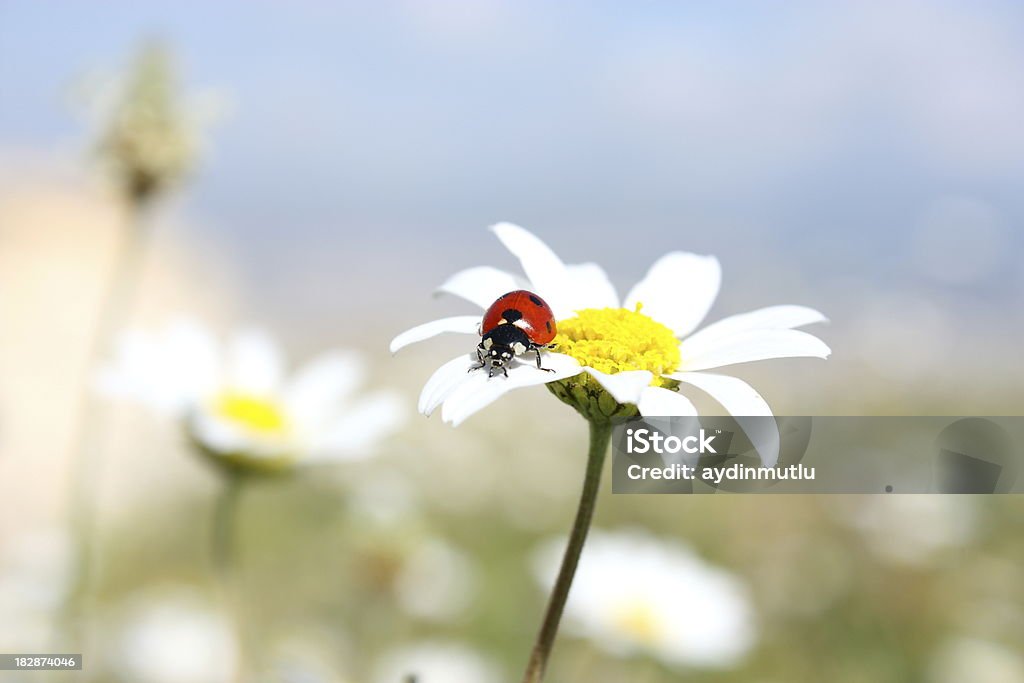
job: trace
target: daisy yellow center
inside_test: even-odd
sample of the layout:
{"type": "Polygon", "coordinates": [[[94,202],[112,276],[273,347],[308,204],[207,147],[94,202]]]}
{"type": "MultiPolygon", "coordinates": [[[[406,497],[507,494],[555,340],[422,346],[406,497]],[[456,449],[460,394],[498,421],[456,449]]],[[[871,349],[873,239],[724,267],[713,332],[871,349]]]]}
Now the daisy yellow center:
{"type": "Polygon", "coordinates": [[[640,312],[641,305],[634,310],[621,308],[587,309],[578,311],[575,317],[558,322],[558,334],[554,341],[556,350],[577,359],[581,364],[609,374],[633,370],[647,370],[655,375],[654,385],[664,385],[659,375],[674,372],[680,365],[679,341],[670,329],[640,312]]]}
{"type": "MultiPolygon", "coordinates": [[[[680,365],[679,342],[670,329],[642,313],[640,303],[635,309],[613,308],[578,310],[576,316],[558,322],[558,333],[552,343],[555,351],[571,356],[583,365],[607,374],[642,370],[652,372],[651,386],[675,390],[679,383],[663,375],[676,371],[680,365]]],[[[638,408],[632,404],[619,404],[596,379],[584,372],[566,379],[547,383],[547,388],[563,402],[573,407],[588,420],[598,422],[635,416],[638,408]]]]}
{"type": "Polygon", "coordinates": [[[655,607],[646,601],[637,601],[618,607],[612,616],[613,622],[623,633],[640,642],[649,644],[657,641],[661,635],[663,630],[662,621],[655,607]]]}
{"type": "Polygon", "coordinates": [[[280,405],[274,401],[264,397],[228,391],[215,398],[213,410],[219,416],[251,431],[268,435],[279,434],[287,431],[288,421],[280,405]]]}

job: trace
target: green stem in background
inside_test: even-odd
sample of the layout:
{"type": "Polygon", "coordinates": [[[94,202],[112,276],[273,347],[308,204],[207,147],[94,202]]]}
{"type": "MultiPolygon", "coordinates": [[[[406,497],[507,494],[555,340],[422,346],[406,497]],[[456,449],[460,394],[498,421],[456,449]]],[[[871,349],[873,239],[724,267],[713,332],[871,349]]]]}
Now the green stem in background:
{"type": "Polygon", "coordinates": [[[227,475],[223,488],[214,506],[211,539],[211,557],[220,579],[224,582],[231,582],[234,567],[236,551],[235,547],[236,541],[235,534],[237,512],[242,486],[242,476],[234,473],[227,475]]]}
{"type": "Polygon", "coordinates": [[[611,424],[605,421],[590,420],[590,443],[586,471],[580,501],[559,572],[550,596],[542,624],[533,648],[522,683],[540,683],[543,679],[548,660],[553,647],[564,608],[591,523],[599,490],[603,466],[611,435],[611,424]]]}
{"type": "MultiPolygon", "coordinates": [[[[103,440],[106,424],[104,406],[92,391],[93,371],[115,344],[117,335],[130,313],[147,244],[146,213],[144,204],[129,202],[126,206],[126,217],[94,327],[87,337],[90,348],[86,358],[85,371],[70,436],[69,524],[72,534],[75,572],[65,603],[66,636],[76,647],[83,646],[83,617],[89,610],[87,604],[95,571],[96,526],[98,492],[101,481],[103,440]]],[[[59,644],[66,650],[68,643],[59,644]]]]}
{"type": "Polygon", "coordinates": [[[239,643],[239,659],[235,673],[235,680],[240,683],[246,679],[245,672],[247,651],[241,601],[238,588],[236,572],[237,564],[237,519],[241,493],[244,485],[244,475],[233,472],[228,472],[214,508],[211,529],[211,558],[218,578],[222,601],[231,617],[239,643]]]}

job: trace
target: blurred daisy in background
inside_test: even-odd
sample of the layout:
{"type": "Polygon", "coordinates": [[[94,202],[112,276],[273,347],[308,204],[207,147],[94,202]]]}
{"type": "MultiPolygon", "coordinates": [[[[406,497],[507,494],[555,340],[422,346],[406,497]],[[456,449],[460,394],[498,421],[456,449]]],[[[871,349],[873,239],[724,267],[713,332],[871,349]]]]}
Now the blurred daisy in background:
{"type": "Polygon", "coordinates": [[[371,471],[363,473],[358,486],[349,492],[345,499],[346,508],[350,517],[355,520],[366,529],[393,529],[420,520],[422,513],[420,495],[415,484],[405,471],[378,465],[371,471]]]}
{"type": "Polygon", "coordinates": [[[307,363],[287,378],[282,351],[268,334],[255,330],[241,331],[223,345],[206,329],[192,320],[178,320],[157,333],[135,330],[125,333],[118,342],[116,358],[99,372],[98,389],[107,396],[134,399],[182,421],[193,444],[218,463],[236,469],[268,473],[291,470],[294,466],[358,460],[369,457],[378,441],[396,429],[404,414],[397,396],[384,390],[362,395],[355,393],[366,375],[366,363],[353,351],[328,352],[307,363]]]}
{"type": "MultiPolygon", "coordinates": [[[[651,416],[694,416],[697,409],[677,389],[684,383],[706,392],[732,414],[739,416],[771,416],[771,410],[759,394],[741,379],[703,371],[719,367],[766,359],[794,357],[827,358],[831,349],[818,338],[794,328],[827,320],[820,312],[803,306],[774,306],[726,318],[697,331],[719,292],[722,271],[716,257],[673,251],[658,259],[645,276],[621,301],[603,270],[597,264],[566,265],[542,240],[519,226],[501,222],[491,230],[522,265],[526,278],[483,265],[456,273],[439,290],[461,297],[485,309],[503,293],[523,288],[536,292],[551,305],[559,330],[553,344],[559,353],[545,352],[545,365],[554,372],[541,372],[529,362],[513,361],[508,378],[490,382],[486,373],[467,371],[477,364],[475,349],[446,363],[426,382],[418,406],[426,416],[442,405],[442,419],[456,425],[514,388],[546,383],[563,400],[593,419],[624,414],[624,410],[651,416]]],[[[479,335],[480,314],[445,318],[420,325],[397,336],[390,344],[391,352],[445,332],[479,335]]]]}
{"type": "MultiPolygon", "coordinates": [[[[736,664],[751,648],[755,640],[754,611],[745,586],[734,574],[706,563],[680,542],[658,539],[644,532],[604,532],[595,529],[589,537],[586,551],[581,558],[565,610],[566,631],[592,640],[601,649],[615,656],[649,655],[670,666],[728,667],[736,664]]],[[[553,581],[565,546],[565,539],[555,539],[542,546],[534,556],[534,575],[546,590],[553,581]]]]}
{"type": "Polygon", "coordinates": [[[266,674],[258,680],[277,683],[355,683],[355,679],[347,675],[346,661],[353,659],[348,640],[334,627],[329,629],[317,624],[291,624],[284,626],[284,633],[278,635],[273,642],[260,648],[269,655],[270,665],[265,668],[266,674]]]}
{"type": "Polygon", "coordinates": [[[872,498],[870,505],[865,505],[862,497],[841,497],[836,499],[833,506],[840,519],[861,533],[869,550],[882,561],[896,564],[926,566],[944,552],[958,552],[970,543],[978,525],[978,505],[974,497],[941,495],[889,495],[872,498]]]}
{"type": "Polygon", "coordinates": [[[45,650],[52,635],[53,619],[60,607],[70,586],[71,570],[71,547],[68,536],[58,529],[40,527],[23,529],[0,538],[0,615],[0,646],[8,651],[36,652],[45,650]]]}
{"type": "Polygon", "coordinates": [[[1013,683],[1024,680],[1024,660],[1019,649],[1008,647],[999,643],[971,637],[958,637],[943,644],[932,661],[927,679],[927,683],[958,683],[962,681],[970,681],[974,683],[1013,683]]]}
{"type": "Polygon", "coordinates": [[[226,683],[232,680],[238,663],[239,647],[230,623],[196,593],[186,588],[163,589],[134,598],[124,609],[111,632],[114,636],[107,654],[107,666],[118,674],[118,679],[142,683],[226,683]]]}
{"type": "Polygon", "coordinates": [[[406,557],[396,579],[395,590],[399,605],[409,615],[426,620],[440,622],[450,621],[462,615],[469,606],[476,593],[476,573],[473,563],[465,553],[442,538],[425,539],[406,557]]]}
{"type": "Polygon", "coordinates": [[[465,645],[456,642],[428,641],[394,650],[384,655],[372,680],[376,683],[404,683],[411,680],[417,683],[500,683],[503,679],[497,666],[481,654],[465,645]]]}

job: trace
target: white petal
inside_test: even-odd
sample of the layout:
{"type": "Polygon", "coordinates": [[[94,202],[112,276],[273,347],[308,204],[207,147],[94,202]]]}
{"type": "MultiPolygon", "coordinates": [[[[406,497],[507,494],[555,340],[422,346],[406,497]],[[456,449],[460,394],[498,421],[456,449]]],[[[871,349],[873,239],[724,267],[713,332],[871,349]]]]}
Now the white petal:
{"type": "Polygon", "coordinates": [[[168,335],[167,348],[168,359],[164,369],[181,396],[188,397],[194,402],[207,395],[223,380],[221,352],[217,340],[211,332],[197,322],[186,319],[179,319],[173,322],[168,335]]]}
{"type": "Polygon", "coordinates": [[[778,459],[779,447],[779,437],[777,425],[773,419],[762,419],[773,417],[770,407],[753,387],[738,378],[710,373],[684,372],[671,374],[672,378],[696,387],[707,393],[725,408],[727,412],[735,418],[759,452],[764,466],[771,467],[775,465],[778,459]],[[761,419],[743,419],[747,417],[761,419]]]}
{"type": "Polygon", "coordinates": [[[566,266],[571,290],[571,298],[568,304],[574,311],[589,308],[619,308],[618,296],[614,286],[603,269],[596,263],[585,263],[566,266]]]}
{"type": "Polygon", "coordinates": [[[405,420],[406,412],[401,401],[394,393],[382,392],[371,396],[363,396],[321,434],[312,439],[310,451],[303,464],[361,460],[373,455],[373,448],[380,439],[396,429],[405,420]]]}
{"type": "Polygon", "coordinates": [[[827,321],[826,317],[818,311],[804,306],[788,305],[780,305],[760,309],[746,313],[731,316],[711,324],[688,337],[686,341],[690,349],[702,351],[737,333],[755,330],[772,329],[790,329],[810,324],[827,321]]]}
{"type": "Polygon", "coordinates": [[[625,308],[633,309],[637,303],[643,304],[642,313],[669,327],[679,338],[693,332],[711,308],[722,282],[722,267],[714,256],[702,256],[685,252],[672,252],[655,261],[644,277],[626,298],[625,308]]]}
{"type": "Polygon", "coordinates": [[[419,325],[400,334],[391,341],[389,348],[392,354],[409,345],[422,341],[444,333],[479,334],[479,326],[482,319],[478,314],[474,316],[457,316],[440,319],[419,325]]]}
{"type": "Polygon", "coordinates": [[[499,223],[490,228],[507,249],[518,258],[534,292],[541,296],[552,308],[557,320],[572,316],[573,292],[566,266],[552,250],[539,238],[519,226],[509,223],[499,223]]]}
{"type": "Polygon", "coordinates": [[[719,367],[732,364],[779,358],[798,357],[827,358],[831,352],[828,346],[817,337],[798,330],[753,330],[729,336],[709,348],[704,348],[699,344],[695,349],[688,338],[680,343],[681,364],[682,370],[693,371],[719,367]]]}
{"type": "Polygon", "coordinates": [[[438,292],[453,294],[476,304],[485,310],[500,296],[511,291],[527,288],[527,284],[524,280],[504,271],[488,266],[480,266],[461,271],[450,277],[438,288],[438,292]]]}
{"type": "Polygon", "coordinates": [[[289,435],[265,434],[247,429],[242,425],[211,412],[204,406],[196,410],[189,418],[188,425],[191,435],[204,446],[210,450],[223,455],[236,454],[243,454],[248,457],[281,458],[290,457],[299,447],[289,435]]]}
{"type": "Polygon", "coordinates": [[[206,328],[189,319],[178,319],[157,334],[138,330],[129,330],[119,335],[113,361],[103,366],[97,374],[96,387],[102,394],[141,401],[158,412],[181,416],[204,397],[210,394],[221,381],[218,344],[216,340],[206,328]]]}
{"type": "Polygon", "coordinates": [[[577,375],[580,371],[579,363],[570,356],[548,352],[543,355],[544,366],[554,371],[549,372],[536,368],[531,361],[515,361],[509,369],[508,377],[500,376],[488,377],[487,372],[483,370],[468,373],[468,380],[459,384],[446,398],[442,410],[442,419],[456,426],[475,413],[494,402],[503,395],[513,389],[537,385],[577,375]]]}
{"type": "Polygon", "coordinates": [[[144,333],[138,330],[127,330],[119,334],[116,340],[114,356],[113,360],[102,365],[97,372],[95,387],[101,395],[116,397],[141,398],[142,390],[148,379],[145,372],[148,367],[147,356],[151,355],[151,344],[144,333]]]}
{"type": "Polygon", "coordinates": [[[284,358],[278,346],[267,333],[257,330],[250,330],[239,333],[232,341],[228,351],[228,389],[249,394],[264,395],[273,394],[280,386],[284,373],[284,358]]]}
{"type": "Polygon", "coordinates": [[[608,374],[589,367],[584,367],[585,371],[596,379],[612,396],[619,403],[637,404],[643,390],[648,387],[653,377],[652,373],[642,370],[621,372],[613,374],[608,374]]]}
{"type": "Polygon", "coordinates": [[[642,392],[637,403],[638,410],[643,417],[679,416],[697,416],[697,410],[691,401],[678,392],[659,387],[647,387],[642,392]]]}
{"type": "Polygon", "coordinates": [[[113,360],[102,365],[97,374],[96,387],[100,394],[112,397],[136,399],[148,403],[153,408],[172,411],[179,407],[176,394],[172,392],[170,396],[165,397],[161,395],[162,383],[159,376],[162,365],[157,341],[141,330],[133,329],[122,332],[118,336],[113,360]]]}
{"type": "Polygon", "coordinates": [[[417,410],[428,417],[447,397],[454,390],[463,383],[469,381],[470,377],[469,369],[478,364],[475,352],[458,356],[437,369],[427,381],[421,392],[417,410]]]}
{"type": "Polygon", "coordinates": [[[336,351],[322,354],[303,365],[285,387],[283,399],[289,415],[296,421],[312,428],[322,423],[355,389],[363,380],[366,374],[363,360],[357,353],[336,351]]]}
{"type": "Polygon", "coordinates": [[[624,307],[632,310],[638,302],[643,306],[642,313],[667,326],[678,336],[682,337],[696,329],[711,307],[719,291],[721,280],[721,267],[716,257],[683,252],[671,252],[654,263],[643,280],[634,287],[626,298],[624,307]]]}
{"type": "Polygon", "coordinates": [[[192,436],[205,447],[222,454],[237,452],[243,452],[249,449],[251,443],[242,432],[233,425],[201,409],[193,415],[189,421],[189,428],[192,436]]]}
{"type": "Polygon", "coordinates": [[[772,416],[770,408],[761,396],[748,384],[739,378],[718,374],[694,372],[679,372],[668,375],[674,379],[693,385],[709,394],[714,398],[734,416],[772,416]]]}

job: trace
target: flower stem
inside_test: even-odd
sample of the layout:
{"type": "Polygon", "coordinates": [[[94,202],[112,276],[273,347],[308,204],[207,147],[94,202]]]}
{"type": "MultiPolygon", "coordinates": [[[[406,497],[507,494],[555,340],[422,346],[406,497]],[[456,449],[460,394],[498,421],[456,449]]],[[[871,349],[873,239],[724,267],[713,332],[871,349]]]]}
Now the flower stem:
{"type": "Polygon", "coordinates": [[[611,435],[611,426],[608,422],[591,420],[590,424],[590,441],[587,466],[580,500],[560,569],[547,606],[544,618],[523,677],[523,683],[538,683],[542,681],[558,629],[563,611],[590,526],[600,485],[602,470],[611,435]]]}
{"type": "Polygon", "coordinates": [[[242,484],[242,476],[235,474],[228,474],[223,488],[216,502],[213,514],[213,519],[211,539],[211,556],[219,578],[223,582],[230,581],[233,570],[235,558],[235,523],[242,484]]]}
{"type": "Polygon", "coordinates": [[[62,635],[83,650],[84,631],[82,621],[90,609],[88,603],[95,570],[97,507],[98,490],[101,484],[102,450],[106,424],[104,405],[95,397],[92,389],[93,373],[104,356],[111,351],[117,334],[131,311],[147,243],[147,222],[144,207],[130,202],[125,208],[126,217],[94,326],[87,337],[90,347],[86,358],[85,377],[80,391],[70,439],[69,524],[74,545],[75,574],[65,600],[64,613],[66,632],[62,635]]]}
{"type": "Polygon", "coordinates": [[[223,487],[213,509],[211,533],[211,557],[217,576],[222,602],[234,625],[239,647],[239,659],[235,671],[235,680],[239,683],[245,680],[246,637],[236,574],[237,514],[245,476],[235,473],[229,473],[226,477],[223,487]]]}

